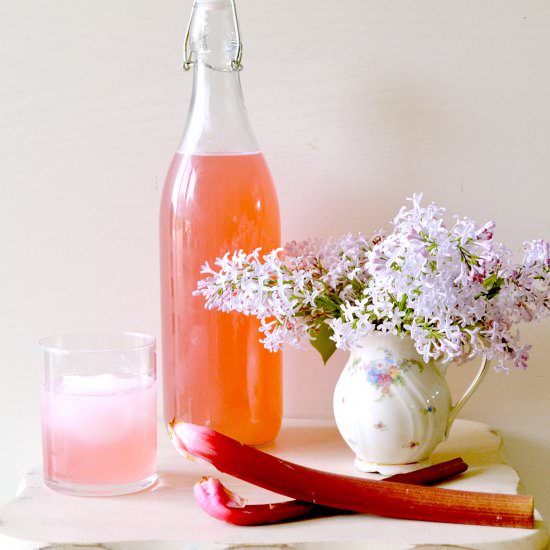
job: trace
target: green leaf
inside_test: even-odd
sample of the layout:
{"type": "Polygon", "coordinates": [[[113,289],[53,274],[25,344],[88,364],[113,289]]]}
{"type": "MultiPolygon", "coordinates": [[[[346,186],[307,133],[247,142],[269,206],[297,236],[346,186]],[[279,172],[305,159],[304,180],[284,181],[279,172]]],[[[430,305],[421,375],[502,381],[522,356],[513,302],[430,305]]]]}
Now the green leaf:
{"type": "Polygon", "coordinates": [[[489,300],[496,296],[499,292],[504,282],[504,279],[500,277],[495,273],[485,279],[482,284],[487,291],[485,294],[486,298],[489,300]]]}
{"type": "Polygon", "coordinates": [[[483,280],[483,287],[488,290],[489,290],[493,287],[496,282],[498,278],[498,274],[494,273],[493,274],[483,280]]]}
{"type": "Polygon", "coordinates": [[[334,301],[331,297],[325,296],[319,296],[315,298],[315,305],[324,312],[329,313],[338,312],[340,309],[340,305],[334,301]]]}
{"type": "Polygon", "coordinates": [[[310,330],[310,341],[312,345],[320,354],[323,360],[325,365],[336,350],[336,344],[330,337],[334,335],[333,330],[329,325],[323,322],[317,326],[319,327],[310,330]]]}

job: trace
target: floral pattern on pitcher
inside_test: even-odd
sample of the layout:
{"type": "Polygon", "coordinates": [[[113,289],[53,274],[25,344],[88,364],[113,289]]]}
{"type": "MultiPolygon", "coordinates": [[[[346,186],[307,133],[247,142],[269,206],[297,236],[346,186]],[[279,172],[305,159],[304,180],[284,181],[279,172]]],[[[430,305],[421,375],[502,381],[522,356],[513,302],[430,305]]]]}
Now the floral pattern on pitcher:
{"type": "MultiPolygon", "coordinates": [[[[392,386],[397,385],[405,385],[405,380],[403,374],[414,367],[418,368],[421,373],[424,367],[420,361],[412,359],[396,359],[393,355],[391,351],[385,348],[379,348],[379,351],[384,351],[384,357],[371,360],[368,364],[363,364],[362,368],[366,373],[367,381],[380,391],[380,399],[387,397],[393,397],[392,386]]],[[[354,361],[353,366],[356,367],[361,363],[354,361]]]]}

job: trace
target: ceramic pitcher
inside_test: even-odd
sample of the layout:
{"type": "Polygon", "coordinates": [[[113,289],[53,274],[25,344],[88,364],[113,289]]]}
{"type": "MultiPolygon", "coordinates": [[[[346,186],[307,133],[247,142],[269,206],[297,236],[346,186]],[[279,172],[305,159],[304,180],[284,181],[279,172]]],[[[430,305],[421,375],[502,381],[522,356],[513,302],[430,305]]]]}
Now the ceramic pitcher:
{"type": "Polygon", "coordinates": [[[426,463],[435,447],[446,438],[451,425],[459,411],[477,388],[489,367],[485,356],[474,380],[461,398],[453,406],[451,395],[445,379],[446,366],[432,361],[426,364],[416,350],[412,338],[381,334],[365,336],[350,353],[349,359],[335,387],[333,402],[335,419],[341,435],[356,455],[355,464],[358,469],[365,472],[378,472],[386,475],[413,470],[426,463]]]}

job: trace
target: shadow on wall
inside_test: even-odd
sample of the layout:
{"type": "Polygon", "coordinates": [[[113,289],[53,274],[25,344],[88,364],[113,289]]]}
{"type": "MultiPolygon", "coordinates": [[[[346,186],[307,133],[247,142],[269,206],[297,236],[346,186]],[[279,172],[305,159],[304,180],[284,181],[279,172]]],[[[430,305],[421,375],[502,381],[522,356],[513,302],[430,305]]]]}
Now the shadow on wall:
{"type": "Polygon", "coordinates": [[[297,418],[333,419],[332,404],[332,397],[335,385],[347,359],[347,354],[339,350],[329,361],[325,366],[318,352],[312,348],[301,350],[285,346],[283,364],[284,370],[283,375],[284,417],[297,418]]]}

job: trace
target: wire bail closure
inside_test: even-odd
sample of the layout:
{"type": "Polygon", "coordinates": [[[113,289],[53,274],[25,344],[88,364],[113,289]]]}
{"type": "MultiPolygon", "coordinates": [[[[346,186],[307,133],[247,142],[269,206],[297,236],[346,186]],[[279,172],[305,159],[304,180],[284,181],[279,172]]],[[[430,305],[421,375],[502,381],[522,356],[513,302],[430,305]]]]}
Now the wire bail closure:
{"type": "MultiPolygon", "coordinates": [[[[242,52],[243,50],[237,13],[235,0],[230,0],[237,41],[237,50],[235,58],[231,62],[231,68],[234,70],[242,70],[242,52]]],[[[184,47],[184,56],[183,67],[185,71],[189,71],[195,63],[192,59],[191,52],[189,49],[190,34],[193,15],[192,11],[189,21],[185,38],[184,47]]]]}

